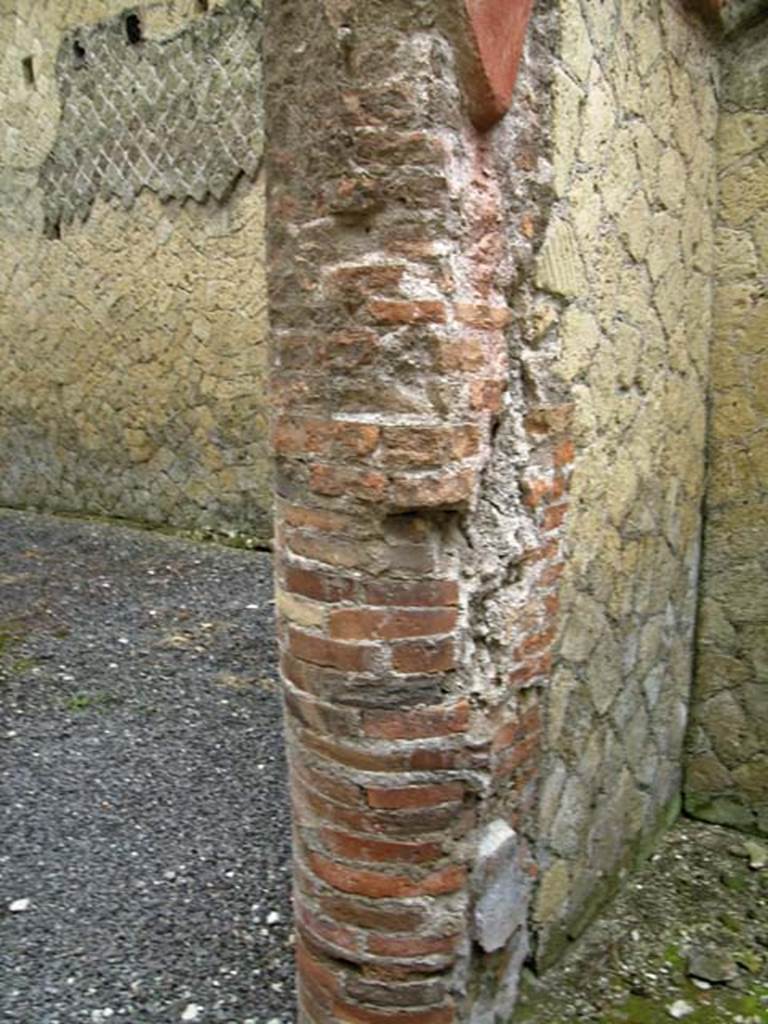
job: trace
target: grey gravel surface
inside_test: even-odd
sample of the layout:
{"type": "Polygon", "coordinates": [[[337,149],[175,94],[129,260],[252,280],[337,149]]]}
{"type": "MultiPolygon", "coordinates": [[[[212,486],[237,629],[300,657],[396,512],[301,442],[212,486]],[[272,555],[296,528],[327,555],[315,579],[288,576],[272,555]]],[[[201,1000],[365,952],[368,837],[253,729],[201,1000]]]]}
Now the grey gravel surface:
{"type": "Polygon", "coordinates": [[[294,1019],[289,891],[290,827],[274,657],[270,562],[268,555],[200,544],[125,527],[0,511],[0,1021],[9,1024],[98,1024],[105,1021],[287,1024],[294,1019]]]}

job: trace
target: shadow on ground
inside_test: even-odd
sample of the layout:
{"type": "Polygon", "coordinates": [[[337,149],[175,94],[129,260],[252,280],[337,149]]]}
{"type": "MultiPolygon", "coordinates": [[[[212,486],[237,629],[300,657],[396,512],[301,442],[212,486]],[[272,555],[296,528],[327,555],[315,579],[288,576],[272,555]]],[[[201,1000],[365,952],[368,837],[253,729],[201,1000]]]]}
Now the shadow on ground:
{"type": "Polygon", "coordinates": [[[195,543],[128,528],[10,512],[0,514],[0,1019],[8,1024],[95,1024],[113,1019],[134,1022],[288,1022],[294,1019],[289,894],[290,828],[274,658],[270,561],[267,555],[195,543]]]}

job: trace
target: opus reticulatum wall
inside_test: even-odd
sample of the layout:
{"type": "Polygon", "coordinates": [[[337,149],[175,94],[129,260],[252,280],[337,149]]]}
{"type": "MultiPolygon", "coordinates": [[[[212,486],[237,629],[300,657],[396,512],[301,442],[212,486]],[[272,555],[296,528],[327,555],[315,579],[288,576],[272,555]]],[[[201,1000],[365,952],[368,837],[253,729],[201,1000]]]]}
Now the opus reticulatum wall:
{"type": "Polygon", "coordinates": [[[701,582],[697,665],[686,786],[686,806],[691,814],[768,835],[768,570],[765,539],[768,522],[768,438],[766,433],[768,366],[768,297],[765,280],[768,263],[768,41],[764,25],[729,42],[723,56],[718,152],[719,202],[716,236],[716,278],[710,379],[712,394],[709,436],[709,480],[701,582]]]}
{"type": "Polygon", "coordinates": [[[553,184],[557,200],[538,262],[537,281],[557,298],[543,309],[559,342],[558,368],[573,402],[573,433],[576,455],[565,534],[565,570],[561,589],[557,647],[547,706],[545,781],[539,810],[541,883],[536,904],[542,962],[555,956],[564,938],[577,934],[620,878],[678,811],[692,661],[702,497],[713,254],[712,220],[716,195],[715,159],[717,54],[711,34],[700,18],[671,2],[595,3],[561,0],[561,32],[554,88],[553,184]]]}
{"type": "Polygon", "coordinates": [[[108,515],[266,537],[270,531],[265,379],[265,297],[264,280],[260,12],[249,0],[200,4],[193,0],[129,7],[116,0],[79,0],[75,3],[18,1],[0,6],[0,122],[3,156],[0,213],[0,503],[108,515]]]}

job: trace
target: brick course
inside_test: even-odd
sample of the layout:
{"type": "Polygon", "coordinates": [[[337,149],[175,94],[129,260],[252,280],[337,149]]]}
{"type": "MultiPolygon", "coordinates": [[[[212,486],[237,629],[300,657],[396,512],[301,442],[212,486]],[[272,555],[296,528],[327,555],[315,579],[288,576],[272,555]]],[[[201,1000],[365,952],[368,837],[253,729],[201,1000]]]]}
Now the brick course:
{"type": "MultiPolygon", "coordinates": [[[[466,1019],[474,861],[482,836],[494,817],[521,824],[531,802],[541,723],[538,699],[518,697],[546,682],[562,520],[572,451],[561,395],[536,389],[535,442],[530,446],[521,418],[507,416],[510,333],[519,327],[506,298],[506,214],[495,150],[473,125],[461,94],[469,72],[456,35],[467,30],[463,3],[447,3],[436,23],[406,0],[319,4],[300,0],[292,6],[273,4],[267,15],[270,154],[270,290],[279,629],[296,837],[296,894],[302,1023],[443,1024],[466,1019]],[[491,516],[496,429],[514,423],[517,451],[533,450],[525,480],[516,468],[508,517],[491,547],[518,529],[528,542],[494,570],[494,587],[506,574],[520,577],[505,613],[511,622],[518,607],[527,609],[495,672],[486,675],[479,630],[486,584],[471,543],[472,525],[491,516]],[[302,85],[284,59],[302,44],[302,85]],[[310,110],[303,90],[314,61],[319,71],[310,110]]],[[[514,856],[525,872],[531,867],[528,845],[521,841],[514,856]]]]}

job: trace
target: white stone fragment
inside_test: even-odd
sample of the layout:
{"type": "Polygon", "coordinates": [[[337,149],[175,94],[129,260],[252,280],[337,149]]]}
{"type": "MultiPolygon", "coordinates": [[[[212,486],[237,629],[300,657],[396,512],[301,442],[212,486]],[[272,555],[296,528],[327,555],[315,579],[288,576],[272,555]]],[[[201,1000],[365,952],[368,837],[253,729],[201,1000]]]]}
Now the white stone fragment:
{"type": "Polygon", "coordinates": [[[695,1012],[695,1007],[683,1000],[677,1000],[668,1007],[667,1011],[670,1017],[674,1019],[682,1019],[695,1012]]]}
{"type": "Polygon", "coordinates": [[[180,1019],[185,1022],[194,1022],[199,1020],[205,1008],[199,1004],[191,1003],[185,1007],[180,1019]]]}
{"type": "Polygon", "coordinates": [[[750,868],[754,870],[760,870],[768,866],[768,848],[755,841],[749,840],[744,843],[746,853],[749,857],[750,868]]]}
{"type": "Polygon", "coordinates": [[[519,864],[517,835],[504,820],[498,819],[488,825],[480,838],[472,882],[475,898],[474,918],[475,934],[480,945],[487,952],[493,952],[503,947],[517,929],[524,924],[527,912],[530,882],[519,864]]]}
{"type": "Polygon", "coordinates": [[[12,913],[20,913],[29,910],[32,901],[28,898],[21,898],[10,903],[9,910],[12,913]]]}

